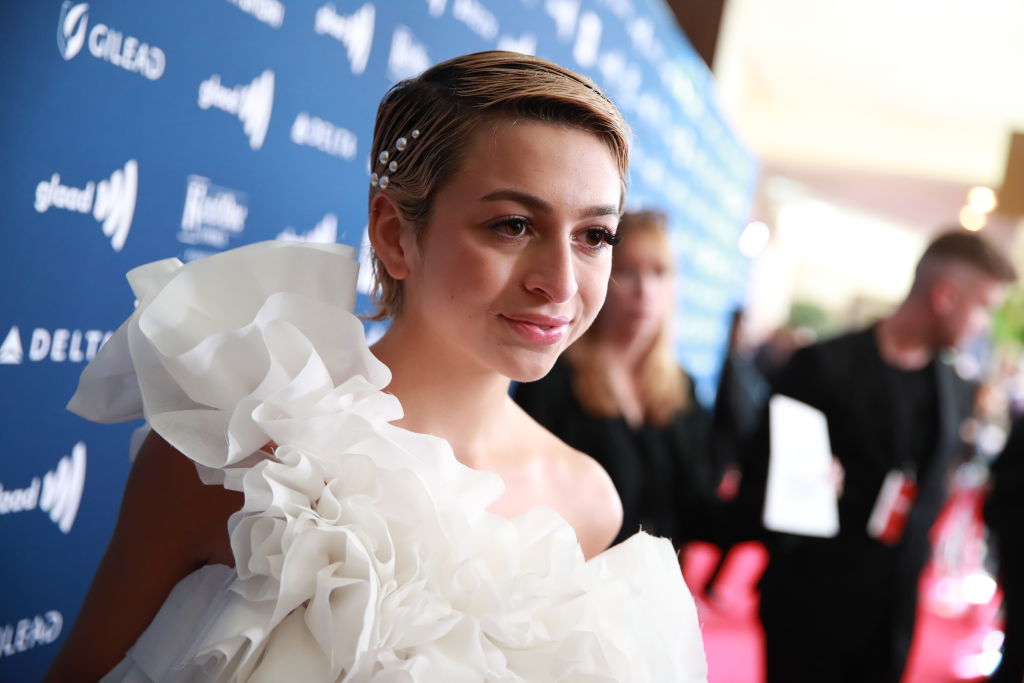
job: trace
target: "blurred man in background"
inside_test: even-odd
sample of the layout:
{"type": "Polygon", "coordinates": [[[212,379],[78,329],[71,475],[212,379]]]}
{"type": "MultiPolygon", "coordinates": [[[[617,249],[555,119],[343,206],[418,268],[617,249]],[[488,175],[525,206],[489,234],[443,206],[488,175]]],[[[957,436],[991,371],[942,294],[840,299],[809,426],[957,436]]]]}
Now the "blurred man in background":
{"type": "MultiPolygon", "coordinates": [[[[761,583],[761,616],[766,638],[766,670],[769,683],[899,682],[905,665],[914,628],[918,577],[930,554],[928,533],[946,498],[946,476],[959,451],[958,426],[969,415],[973,388],[956,374],[943,352],[984,331],[1007,283],[1017,279],[1014,268],[1001,253],[978,235],[960,230],[939,235],[920,258],[910,292],[892,315],[870,328],[798,350],[774,382],[773,390],[819,409],[827,417],[831,447],[844,472],[838,504],[840,531],[834,539],[773,533],[766,540],[771,559],[761,583]]],[[[767,413],[750,455],[740,499],[748,518],[761,513],[767,472],[769,435],[767,413]]]]}

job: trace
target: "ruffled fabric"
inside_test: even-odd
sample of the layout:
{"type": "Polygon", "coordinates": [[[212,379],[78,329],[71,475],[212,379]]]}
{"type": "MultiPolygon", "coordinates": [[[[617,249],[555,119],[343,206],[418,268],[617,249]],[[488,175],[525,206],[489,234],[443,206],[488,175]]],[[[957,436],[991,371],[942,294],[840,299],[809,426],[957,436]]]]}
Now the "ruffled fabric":
{"type": "Polygon", "coordinates": [[[88,419],[109,422],[144,416],[161,436],[196,463],[205,481],[244,493],[244,505],[228,522],[236,570],[206,581],[179,584],[150,629],[184,619],[182,603],[201,603],[202,614],[189,614],[188,637],[171,657],[143,635],[117,680],[334,681],[378,683],[513,681],[662,682],[705,681],[706,668],[693,601],[683,582],[669,541],[640,534],[586,562],[571,527],[552,511],[542,508],[508,521],[485,511],[504,491],[499,476],[462,466],[445,440],[390,425],[403,414],[396,397],[383,392],[391,372],[368,351],[360,321],[352,315],[357,267],[349,247],[268,242],[242,247],[184,265],[174,259],[145,265],[128,274],[139,306],[86,369],[69,408],[88,419]],[[260,449],[270,442],[278,445],[271,455],[260,449]]]}

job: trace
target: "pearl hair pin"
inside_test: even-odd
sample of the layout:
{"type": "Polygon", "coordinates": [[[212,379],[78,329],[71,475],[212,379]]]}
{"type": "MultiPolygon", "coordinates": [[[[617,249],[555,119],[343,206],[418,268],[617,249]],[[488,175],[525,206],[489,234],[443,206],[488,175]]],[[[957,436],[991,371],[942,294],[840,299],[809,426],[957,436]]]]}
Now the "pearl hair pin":
{"type": "Polygon", "coordinates": [[[392,153],[387,150],[381,151],[377,158],[377,165],[382,165],[384,174],[379,174],[375,170],[370,177],[370,183],[372,187],[377,187],[381,189],[385,189],[389,186],[390,182],[389,174],[393,174],[398,170],[399,166],[397,160],[393,158],[408,147],[410,140],[415,140],[420,136],[420,132],[417,128],[411,131],[408,137],[399,137],[395,144],[395,152],[392,153]]]}

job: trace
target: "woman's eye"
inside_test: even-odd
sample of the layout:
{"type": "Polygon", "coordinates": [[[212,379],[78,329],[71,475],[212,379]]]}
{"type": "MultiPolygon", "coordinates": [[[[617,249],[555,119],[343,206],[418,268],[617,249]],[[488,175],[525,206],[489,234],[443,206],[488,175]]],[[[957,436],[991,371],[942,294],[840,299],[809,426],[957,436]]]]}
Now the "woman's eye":
{"type": "Polygon", "coordinates": [[[492,225],[492,230],[504,237],[516,238],[526,235],[529,225],[525,219],[521,218],[508,218],[492,225]]]}
{"type": "Polygon", "coordinates": [[[603,247],[605,244],[614,246],[622,239],[605,228],[589,228],[584,233],[584,242],[588,247],[597,248],[603,247]]]}

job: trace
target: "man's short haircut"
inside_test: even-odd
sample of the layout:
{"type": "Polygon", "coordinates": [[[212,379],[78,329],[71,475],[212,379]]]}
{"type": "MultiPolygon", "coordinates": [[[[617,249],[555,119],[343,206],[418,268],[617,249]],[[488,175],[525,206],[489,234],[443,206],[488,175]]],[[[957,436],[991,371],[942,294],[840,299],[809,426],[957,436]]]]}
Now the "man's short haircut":
{"type": "Polygon", "coordinates": [[[1009,283],[1015,281],[1018,277],[1016,269],[1009,259],[995,246],[981,235],[961,229],[951,229],[941,234],[933,240],[919,259],[915,273],[914,290],[930,284],[952,264],[961,264],[969,266],[998,281],[1009,283]]]}

